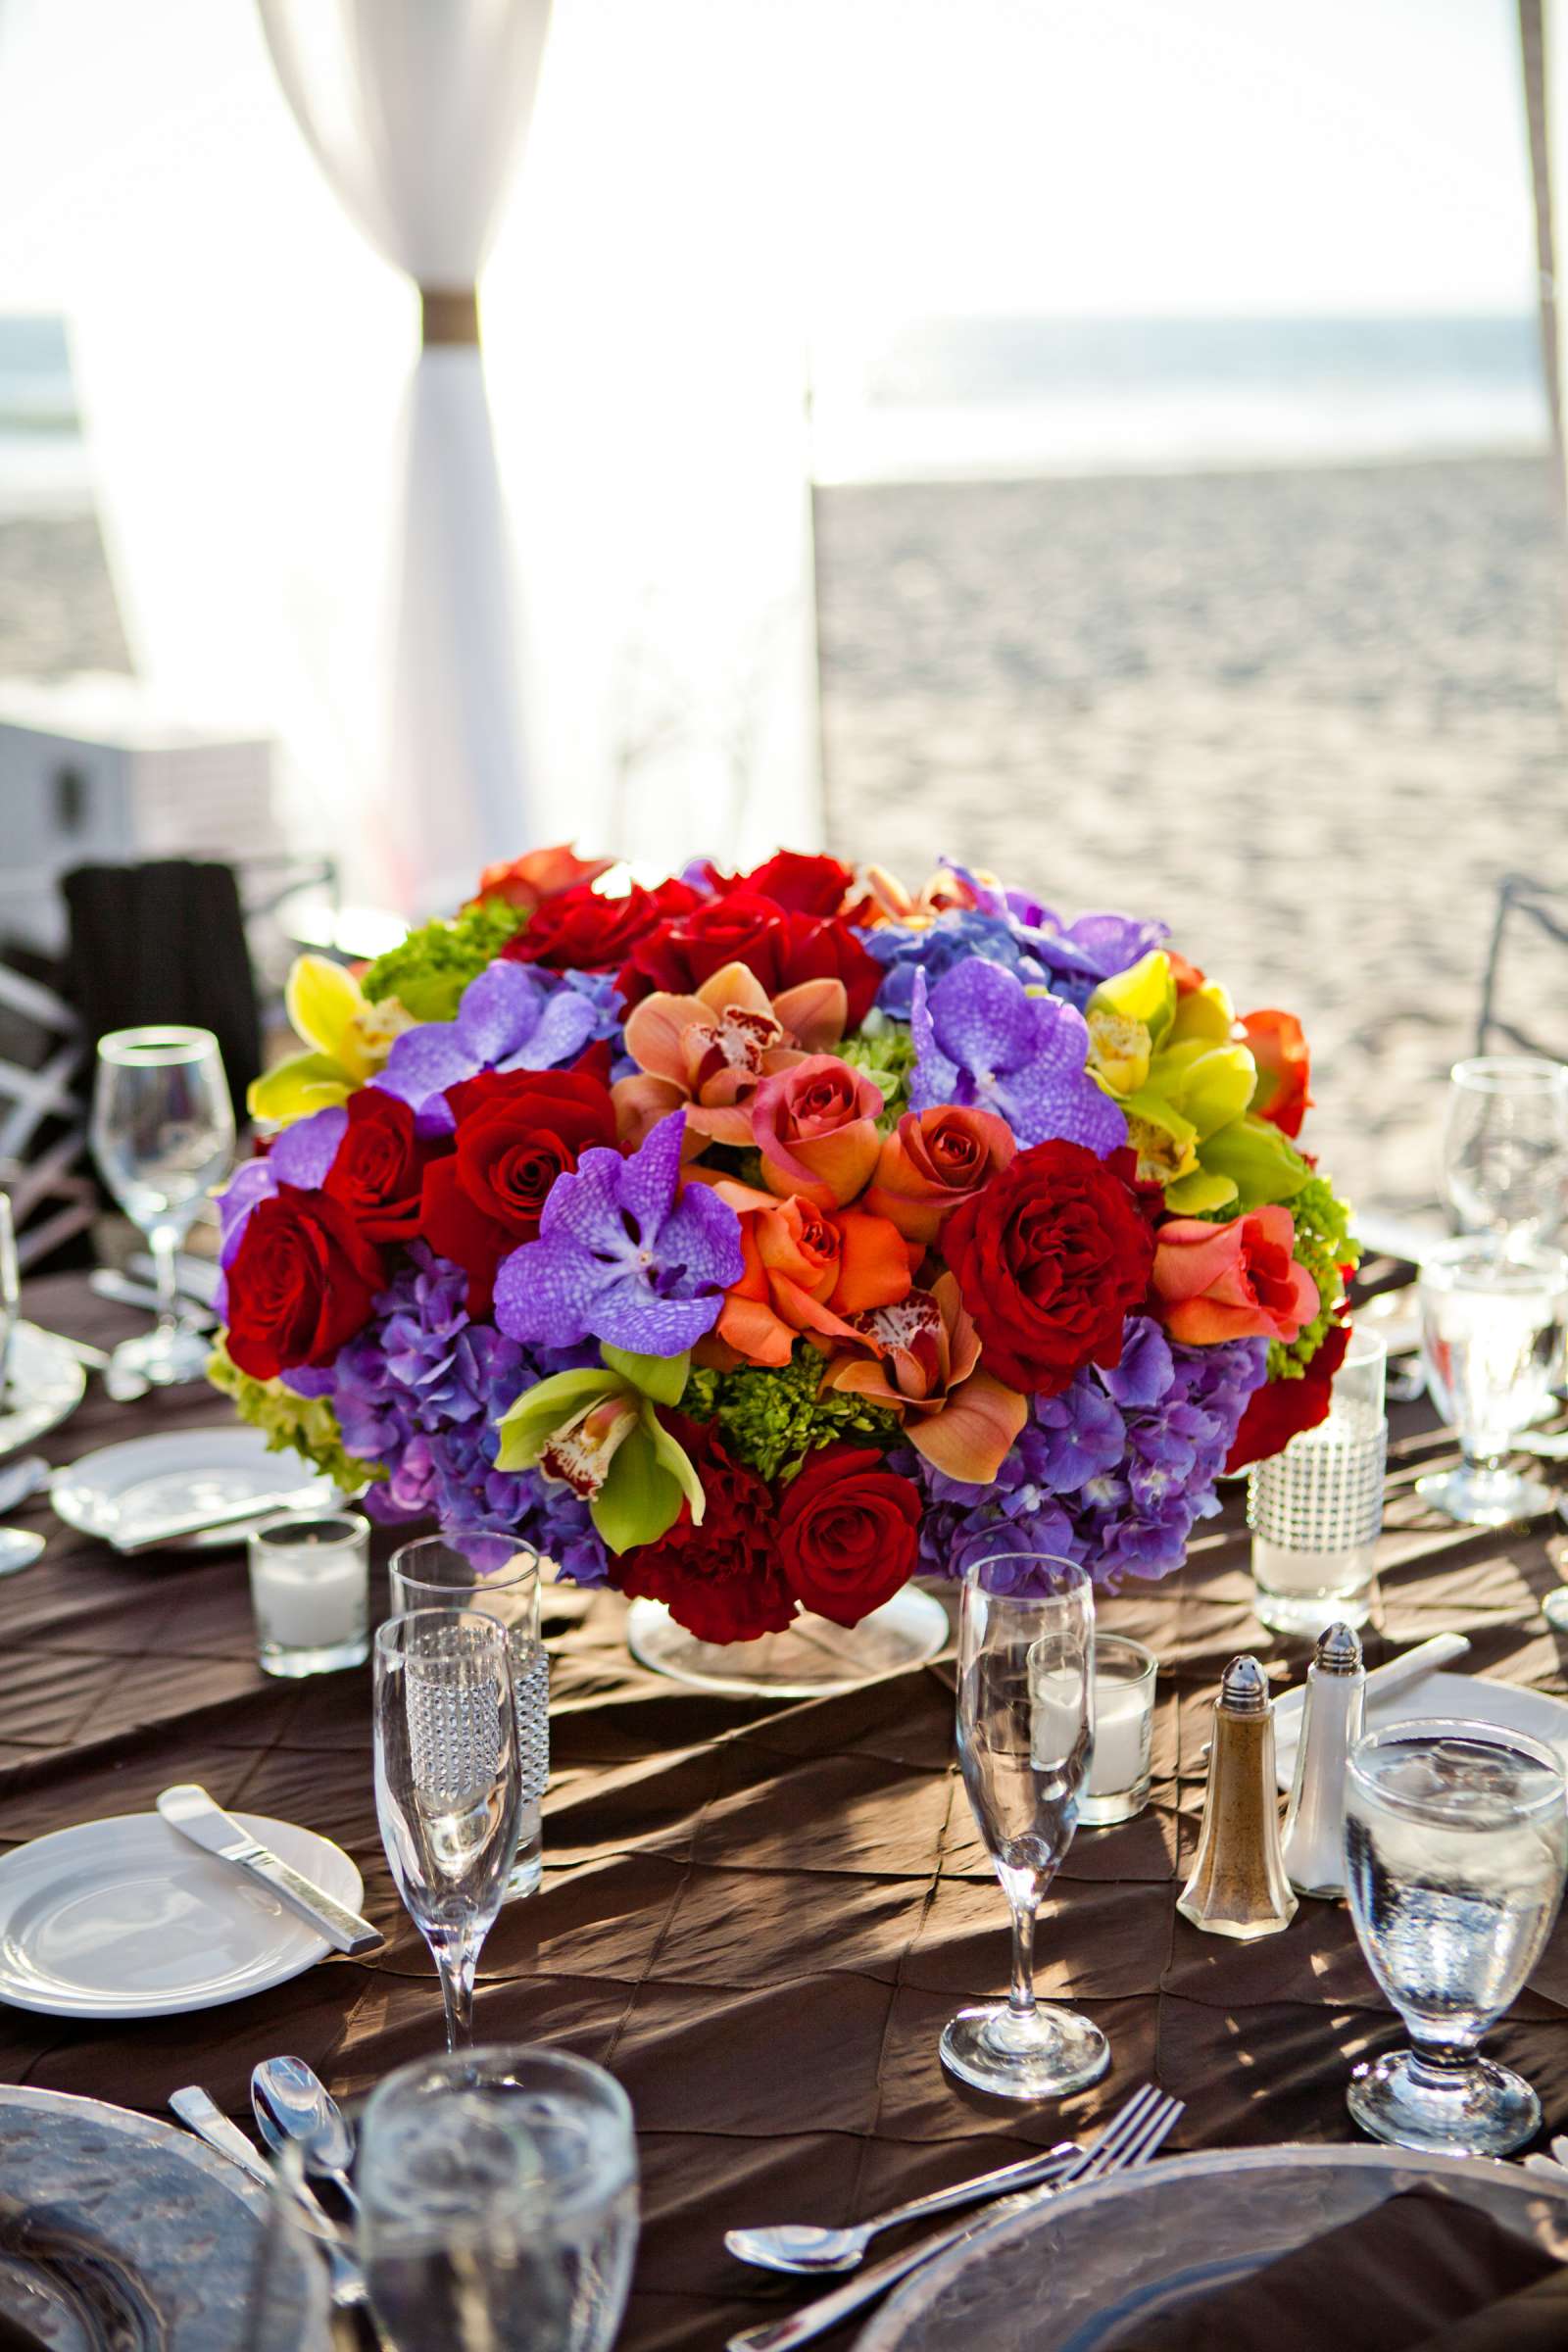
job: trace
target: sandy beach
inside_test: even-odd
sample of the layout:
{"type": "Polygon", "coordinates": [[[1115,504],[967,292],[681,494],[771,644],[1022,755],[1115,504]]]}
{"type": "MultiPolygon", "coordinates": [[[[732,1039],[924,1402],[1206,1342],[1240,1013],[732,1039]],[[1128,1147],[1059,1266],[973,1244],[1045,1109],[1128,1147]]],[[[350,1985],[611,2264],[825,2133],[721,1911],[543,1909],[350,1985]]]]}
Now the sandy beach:
{"type": "MultiPolygon", "coordinates": [[[[1408,1208],[1430,1199],[1445,1069],[1470,1043],[1494,885],[1511,868],[1568,881],[1561,844],[1565,741],[1555,680],[1565,574],[1546,462],[1501,458],[1266,472],[831,488],[815,500],[828,828],[833,847],[918,878],[940,852],[997,867],[1069,910],[1105,904],[1165,915],[1185,952],[1231,982],[1243,1006],[1277,1002],[1300,1012],[1314,1045],[1319,1107],[1310,1133],[1343,1181],[1365,1202],[1408,1208]]],[[[128,658],[91,517],[0,521],[0,674],[124,666],[128,658]]]]}

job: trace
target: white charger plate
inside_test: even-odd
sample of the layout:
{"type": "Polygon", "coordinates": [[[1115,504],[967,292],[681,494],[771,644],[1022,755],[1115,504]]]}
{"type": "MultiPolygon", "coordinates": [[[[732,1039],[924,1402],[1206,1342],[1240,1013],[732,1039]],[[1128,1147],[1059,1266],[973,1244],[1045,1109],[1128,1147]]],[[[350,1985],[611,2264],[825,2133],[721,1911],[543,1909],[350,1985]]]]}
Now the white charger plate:
{"type": "MultiPolygon", "coordinates": [[[[44,2014],[111,2020],[175,2015],[224,2004],[283,1983],[318,1963],[332,1947],[262,1884],[196,1846],[153,1813],[91,1822],[34,1839],[0,1859],[0,2002],[44,2014]]],[[[350,1857],[329,1840],[298,1826],[241,1813],[233,1817],[288,1864],[355,1912],[362,1906],[364,1881],[350,1857]]]]}
{"type": "Polygon", "coordinates": [[[5,1404],[0,1409],[0,1457],[25,1446],[67,1418],[82,1398],[86,1380],[85,1368],[58,1336],[23,1320],[15,1326],[10,1345],[5,1404]]]}
{"type": "MultiPolygon", "coordinates": [[[[1529,1734],[1554,1749],[1568,1772],[1568,1702],[1545,1692],[1475,1676],[1434,1671],[1381,1698],[1375,1682],[1368,1682],[1366,1727],[1371,1732],[1404,1721],[1455,1718],[1480,1722],[1529,1734]]],[[[1292,1783],[1301,1722],[1302,1690],[1298,1688],[1278,1699],[1274,1708],[1277,1777],[1280,1788],[1288,1791],[1292,1783]]]]}
{"type": "MultiPolygon", "coordinates": [[[[56,1473],[49,1492],[52,1507],[61,1519],[80,1532],[113,1543],[142,1527],[254,1497],[293,1498],[290,1507],[325,1507],[336,1494],[332,1481],[291,1451],[269,1451],[264,1432],[238,1421],[212,1428],[192,1429],[130,1440],[96,1450],[56,1473]]],[[[169,1548],[213,1549],[243,1544],[248,1530],[242,1523],[176,1540],[169,1548]]]]}

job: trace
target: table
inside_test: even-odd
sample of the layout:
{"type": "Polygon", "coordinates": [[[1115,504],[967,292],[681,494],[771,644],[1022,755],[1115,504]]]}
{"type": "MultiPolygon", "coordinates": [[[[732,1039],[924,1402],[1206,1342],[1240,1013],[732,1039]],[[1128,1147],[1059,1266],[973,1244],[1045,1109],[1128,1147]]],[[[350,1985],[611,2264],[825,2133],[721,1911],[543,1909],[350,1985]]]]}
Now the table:
{"type": "MultiPolygon", "coordinates": [[[[1396,2041],[1343,1909],[1306,1901],[1287,1934],[1249,1948],[1200,1935],[1173,1911],[1195,1845],[1210,1707],[1224,1661],[1248,1647],[1296,1681],[1307,1651],[1266,1636],[1253,1618],[1238,1490],[1176,1578],[1105,1601],[1103,1622],[1147,1641],[1161,1657],[1152,1807],[1133,1824],[1079,1836],[1043,1914],[1037,1944],[1042,1994],[1079,2002],[1109,2034],[1113,2067],[1104,2082],[1059,2105],[1016,2112],[953,2086],[936,2056],[940,2028],[961,2002],[1006,1991],[1006,1913],[953,1762],[951,1665],[938,1664],[848,1696],[785,1705],[701,1695],[664,1684],[630,1661],[611,1595],[553,1635],[553,1767],[541,1895],[503,1914],[486,1946],[476,2005],[480,2038],[557,2041],[612,2067],[639,2119],[644,2234],[623,2352],[702,2352],[796,2297],[725,2255],[722,2229],[747,2220],[847,2221],[1087,2129],[1145,2077],[1189,2102],[1172,2147],[1353,2138],[1342,2094],[1350,2066],[1396,2041]]],[[[367,1910],[391,1939],[367,1961],[336,1957],[273,1992],[186,2019],[102,2027],[0,2010],[0,2077],[160,2111],[172,2088],[197,2079],[246,2122],[249,2067],[263,2054],[295,2051],[348,2096],[440,2043],[440,1999],[425,1949],[400,1910],[374,1827],[368,1670],[290,1686],[257,1671],[241,1553],[124,1560],[56,1525],[43,1562],[0,1590],[0,1840],[10,1844],[93,1817],[149,1809],[164,1785],[197,1778],[223,1803],[301,1821],[342,1842],[366,1874],[367,1910]]],[[[1537,1605],[1556,1575],[1544,1532],[1471,1533],[1430,1520],[1409,1491],[1446,1446],[1423,1407],[1395,1415],[1380,1620],[1368,1656],[1450,1627],[1470,1635],[1475,1669],[1560,1691],[1568,1656],[1537,1605]]],[[[1568,1924],[1560,1924],[1533,1981],[1492,2045],[1537,2083],[1551,2125],[1568,2121],[1568,1924]]],[[[193,1390],[115,1408],[96,1384],[49,1447],[55,1460],[150,1429],[222,1421],[222,1401],[193,1390]]],[[[74,1336],[111,1342],[133,1326],[73,1277],[33,1285],[27,1311],[74,1336]]]]}

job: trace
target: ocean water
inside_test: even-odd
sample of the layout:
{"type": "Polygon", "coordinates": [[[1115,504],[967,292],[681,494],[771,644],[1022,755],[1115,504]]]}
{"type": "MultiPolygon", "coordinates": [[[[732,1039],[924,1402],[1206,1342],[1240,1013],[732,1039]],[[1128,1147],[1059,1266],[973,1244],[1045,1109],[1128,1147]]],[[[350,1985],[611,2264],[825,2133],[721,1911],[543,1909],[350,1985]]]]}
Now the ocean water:
{"type": "Polygon", "coordinates": [[[64,320],[40,316],[0,317],[0,514],[80,513],[90,505],[90,473],[81,431],[64,320]]]}
{"type": "Polygon", "coordinates": [[[938,318],[906,322],[869,349],[820,353],[812,407],[814,470],[823,481],[987,477],[1044,473],[1188,469],[1540,451],[1550,439],[1536,320],[1520,318],[938,318]]]}

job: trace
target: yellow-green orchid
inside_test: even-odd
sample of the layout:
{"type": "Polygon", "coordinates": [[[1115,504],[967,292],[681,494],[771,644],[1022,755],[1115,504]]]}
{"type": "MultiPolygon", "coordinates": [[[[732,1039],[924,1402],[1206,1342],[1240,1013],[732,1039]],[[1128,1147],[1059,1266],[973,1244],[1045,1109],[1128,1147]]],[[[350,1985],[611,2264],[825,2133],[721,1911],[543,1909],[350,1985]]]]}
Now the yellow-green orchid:
{"type": "Polygon", "coordinates": [[[1240,1213],[1290,1197],[1307,1180],[1307,1163],[1267,1123],[1248,1114],[1258,1078],[1252,1054],[1234,1035],[1235,1011],[1224,988],[1207,982],[1179,996],[1170,957],[1157,949],[1096,989],[1087,1008],[1093,1074],[1124,1110],[1141,1179],[1162,1184],[1166,1208],[1190,1216],[1228,1208],[1240,1213]]]}
{"type": "Polygon", "coordinates": [[[658,1419],[656,1404],[676,1405],[688,1382],[690,1353],[664,1358],[622,1350],[606,1342],[601,1348],[604,1369],[587,1368],[555,1375],[523,1393],[500,1419],[498,1467],[507,1472],[533,1469],[567,1485],[588,1503],[595,1528],[616,1554],[663,1536],[689,1502],[694,1523],[701,1525],[707,1503],[700,1478],[687,1453],[658,1419]]]}
{"type": "Polygon", "coordinates": [[[410,1017],[394,998],[374,1004],[365,996],[357,979],[342,965],[322,956],[308,953],[295,960],[286,986],[285,1004],[292,1025],[309,1050],[284,1060],[252,1083],[247,1100],[251,1116],[281,1126],[343,1102],[382,1068],[395,1037],[410,1024],[410,1017]]]}

